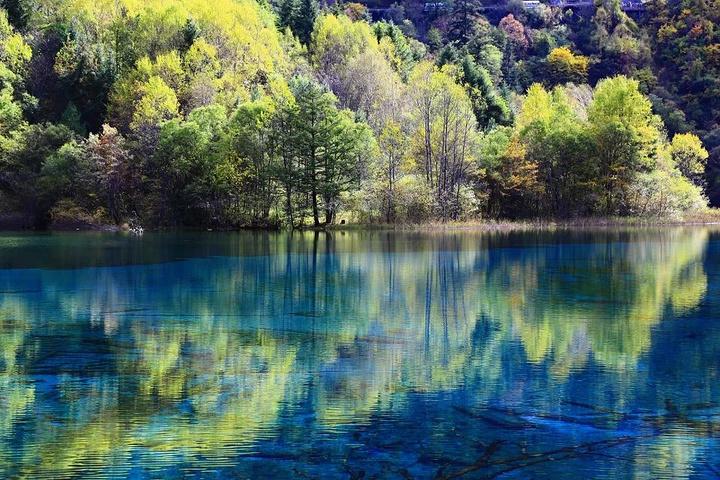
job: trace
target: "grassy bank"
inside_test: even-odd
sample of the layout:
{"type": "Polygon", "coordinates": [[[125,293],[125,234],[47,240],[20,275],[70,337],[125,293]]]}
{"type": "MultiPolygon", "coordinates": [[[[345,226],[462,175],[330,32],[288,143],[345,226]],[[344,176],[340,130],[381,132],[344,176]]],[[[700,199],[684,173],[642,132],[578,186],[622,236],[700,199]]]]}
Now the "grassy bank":
{"type": "MultiPolygon", "coordinates": [[[[331,231],[376,230],[417,231],[458,231],[467,230],[500,231],[566,228],[649,227],[695,225],[720,225],[720,209],[709,209],[705,211],[688,213],[680,217],[590,217],[567,219],[552,219],[542,218],[519,220],[483,219],[448,222],[400,223],[395,224],[381,223],[359,223],[349,222],[316,228],[311,226],[306,227],[307,230],[331,231]]],[[[45,231],[126,231],[131,228],[126,224],[121,226],[83,219],[61,219],[50,224],[45,231]]],[[[0,216],[0,231],[35,231],[26,220],[16,215],[0,216]]],[[[172,230],[203,230],[207,228],[189,226],[177,228],[162,228],[149,226],[145,229],[149,231],[172,230]]],[[[272,231],[278,228],[228,228],[209,228],[207,231],[265,230],[272,231]]]]}
{"type": "Polygon", "coordinates": [[[698,225],[720,225],[720,209],[709,209],[706,211],[689,213],[679,217],[591,217],[567,219],[547,219],[543,218],[520,220],[475,220],[452,222],[430,222],[415,224],[387,224],[365,223],[350,223],[333,225],[327,228],[334,230],[390,230],[413,231],[443,231],[476,230],[498,231],[509,230],[567,228],[639,227],[698,225]]]}

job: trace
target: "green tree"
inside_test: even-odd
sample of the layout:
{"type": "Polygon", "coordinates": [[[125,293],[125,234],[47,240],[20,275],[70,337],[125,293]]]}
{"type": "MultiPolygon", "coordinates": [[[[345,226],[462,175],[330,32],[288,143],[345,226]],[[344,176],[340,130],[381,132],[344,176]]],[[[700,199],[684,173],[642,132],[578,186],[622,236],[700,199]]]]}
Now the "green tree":
{"type": "Polygon", "coordinates": [[[140,97],[135,107],[131,124],[131,128],[137,128],[142,125],[158,125],[163,121],[176,117],[179,112],[179,105],[177,97],[174,90],[167,85],[160,76],[153,76],[145,83],[140,85],[140,97]]]}
{"type": "Polygon", "coordinates": [[[26,73],[27,68],[32,55],[31,47],[27,44],[21,35],[17,33],[11,24],[9,23],[7,14],[4,10],[0,10],[0,84],[3,88],[12,87],[18,93],[19,88],[23,83],[23,78],[26,73]]]}
{"type": "Polygon", "coordinates": [[[388,39],[392,46],[392,52],[388,55],[391,62],[403,80],[407,80],[409,73],[417,62],[425,56],[425,48],[423,44],[406,36],[401,28],[392,22],[384,21],[373,23],[372,27],[379,44],[383,45],[383,39],[388,39]]]}
{"type": "Polygon", "coordinates": [[[340,195],[359,181],[364,158],[372,149],[373,138],[370,130],[366,125],[355,122],[349,111],[339,111],[336,106],[337,101],[335,97],[321,86],[311,80],[300,77],[293,82],[292,89],[297,103],[292,113],[292,139],[300,180],[297,184],[307,196],[314,226],[332,224],[339,207],[340,195]],[[324,219],[321,223],[320,215],[322,209],[325,214],[324,219]]]}
{"type": "Polygon", "coordinates": [[[380,150],[378,165],[374,180],[380,184],[376,186],[380,189],[381,203],[381,213],[387,223],[395,223],[398,219],[398,184],[403,176],[403,162],[409,148],[409,142],[407,133],[399,122],[390,122],[385,124],[378,138],[380,150]]]}
{"type": "Polygon", "coordinates": [[[520,137],[525,147],[527,161],[537,166],[538,179],[542,187],[539,191],[539,213],[547,215],[567,216],[591,213],[594,206],[588,193],[593,191],[598,172],[596,164],[593,160],[592,141],[586,124],[573,109],[564,88],[557,87],[548,93],[540,84],[534,84],[528,91],[519,114],[517,125],[520,137]]]}
{"type": "Polygon", "coordinates": [[[595,0],[596,9],[592,19],[593,32],[591,37],[593,49],[600,54],[601,60],[595,73],[597,78],[618,74],[630,75],[646,65],[649,55],[649,49],[646,41],[642,36],[637,25],[622,9],[621,0],[595,0]]]}
{"type": "Polygon", "coordinates": [[[660,138],[659,125],[660,121],[658,117],[653,115],[650,101],[640,92],[638,81],[619,76],[600,81],[595,90],[593,101],[588,110],[588,119],[598,166],[598,178],[602,199],[601,212],[607,214],[622,214],[626,191],[638,172],[650,170],[655,167],[658,142],[660,138]]]}
{"type": "Polygon", "coordinates": [[[27,27],[32,14],[33,6],[31,0],[3,0],[0,4],[7,12],[8,19],[15,29],[23,30],[27,27]]]}
{"type": "Polygon", "coordinates": [[[24,213],[34,227],[42,228],[46,226],[50,219],[49,212],[53,205],[58,200],[57,195],[62,189],[56,188],[52,181],[46,174],[50,171],[56,172],[55,168],[42,172],[47,162],[54,163],[58,161],[55,155],[64,146],[74,140],[73,132],[63,125],[39,124],[23,128],[18,136],[12,143],[12,148],[2,156],[2,179],[0,186],[5,194],[14,202],[17,209],[24,213]]]}
{"type": "Polygon", "coordinates": [[[451,40],[466,43],[472,36],[474,32],[475,23],[480,16],[481,3],[477,0],[455,0],[452,5],[451,17],[449,28],[449,36],[451,40]]]}
{"type": "Polygon", "coordinates": [[[283,0],[280,4],[278,11],[278,26],[282,29],[290,28],[292,30],[296,19],[298,14],[298,5],[297,0],[283,0]]]}
{"type": "Polygon", "coordinates": [[[292,22],[292,30],[304,45],[311,45],[312,34],[319,11],[318,5],[316,0],[299,0],[299,4],[292,22]]]}
{"type": "Polygon", "coordinates": [[[700,139],[695,135],[691,133],[675,134],[670,145],[670,154],[675,165],[685,177],[691,180],[697,185],[704,185],[704,175],[709,155],[708,151],[704,148],[700,139]]]}
{"type": "Polygon", "coordinates": [[[164,223],[184,225],[204,225],[213,224],[223,221],[226,193],[218,187],[226,184],[217,178],[218,168],[221,163],[221,136],[224,132],[226,119],[221,107],[211,106],[197,109],[188,116],[187,120],[175,119],[165,122],[161,125],[157,149],[149,169],[153,183],[152,188],[155,204],[152,206],[156,219],[164,223]]]}
{"type": "Polygon", "coordinates": [[[353,59],[365,51],[378,49],[378,43],[369,25],[365,22],[355,22],[343,15],[338,16],[327,14],[318,18],[312,34],[312,61],[320,76],[328,84],[333,86],[342,69],[353,59]]]}
{"type": "Polygon", "coordinates": [[[460,65],[460,75],[462,83],[466,86],[472,102],[475,115],[479,125],[483,127],[496,124],[506,125],[511,123],[511,113],[506,101],[497,91],[487,71],[482,67],[478,65],[470,55],[466,55],[463,59],[460,65]]]}
{"type": "Polygon", "coordinates": [[[273,120],[277,108],[270,98],[265,97],[239,106],[229,123],[228,130],[228,151],[240,175],[239,192],[242,196],[242,211],[243,221],[254,226],[269,226],[271,210],[276,203],[279,188],[275,180],[279,176],[280,164],[279,150],[280,134],[274,129],[273,120]]]}

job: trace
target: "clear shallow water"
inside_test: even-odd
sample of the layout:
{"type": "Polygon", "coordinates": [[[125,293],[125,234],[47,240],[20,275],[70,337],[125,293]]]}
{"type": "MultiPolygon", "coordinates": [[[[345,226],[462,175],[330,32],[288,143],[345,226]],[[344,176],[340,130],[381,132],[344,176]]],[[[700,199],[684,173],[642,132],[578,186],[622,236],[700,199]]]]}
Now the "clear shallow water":
{"type": "Polygon", "coordinates": [[[141,239],[109,234],[0,235],[0,477],[227,478],[718,478],[720,463],[720,233],[703,227],[654,230],[608,230],[556,232],[416,234],[379,232],[319,234],[147,234],[141,239]]]}

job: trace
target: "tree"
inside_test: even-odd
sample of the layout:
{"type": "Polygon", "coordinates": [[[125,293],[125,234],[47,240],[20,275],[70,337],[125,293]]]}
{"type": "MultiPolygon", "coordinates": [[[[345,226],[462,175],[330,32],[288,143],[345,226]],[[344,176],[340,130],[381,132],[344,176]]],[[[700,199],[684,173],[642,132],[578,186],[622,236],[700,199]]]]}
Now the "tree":
{"type": "Polygon", "coordinates": [[[280,4],[278,11],[278,26],[282,29],[290,28],[292,30],[296,19],[298,14],[298,5],[297,0],[283,0],[280,4]]]}
{"type": "Polygon", "coordinates": [[[370,12],[366,6],[360,3],[354,2],[350,2],[345,4],[343,11],[344,14],[354,21],[366,21],[370,22],[371,20],[370,12]]]}
{"type": "Polygon", "coordinates": [[[487,196],[485,208],[487,215],[493,218],[504,217],[517,217],[526,215],[542,190],[537,163],[528,158],[526,150],[519,137],[512,127],[499,126],[484,134],[480,142],[478,163],[482,173],[482,185],[487,196]]]}
{"type": "Polygon", "coordinates": [[[3,0],[0,4],[7,12],[7,16],[10,23],[16,30],[25,30],[32,15],[32,3],[28,0],[3,0]]]}
{"type": "Polygon", "coordinates": [[[497,46],[488,43],[481,46],[477,54],[476,60],[477,64],[485,69],[490,75],[494,83],[499,84],[502,77],[503,53],[497,46]]]}
{"type": "Polygon", "coordinates": [[[589,108],[588,119],[594,143],[594,150],[598,165],[599,184],[604,200],[600,211],[605,214],[614,214],[623,213],[623,203],[627,189],[638,172],[650,170],[655,166],[655,157],[660,136],[658,127],[660,120],[652,112],[651,102],[639,91],[639,82],[622,76],[618,76],[600,81],[595,90],[593,101],[589,108]]]}
{"type": "Polygon", "coordinates": [[[73,224],[80,223],[93,223],[98,219],[104,219],[103,210],[98,208],[94,166],[88,155],[86,142],[76,139],[72,139],[49,155],[45,160],[41,169],[37,186],[39,190],[37,194],[41,200],[42,208],[48,210],[44,215],[46,221],[59,222],[69,221],[73,224]]]}
{"type": "Polygon", "coordinates": [[[135,107],[132,119],[131,128],[137,128],[142,125],[159,125],[162,121],[170,119],[177,116],[179,112],[179,105],[175,91],[171,88],[158,76],[151,76],[148,81],[140,85],[139,93],[140,97],[135,107]]]}
{"type": "Polygon", "coordinates": [[[639,34],[637,25],[622,9],[621,0],[596,0],[596,7],[592,21],[593,31],[591,39],[592,43],[591,47],[601,55],[601,61],[595,70],[595,78],[600,78],[618,73],[628,75],[632,74],[646,65],[649,54],[649,50],[645,41],[639,34]]]}
{"type": "Polygon", "coordinates": [[[26,43],[21,35],[15,32],[13,26],[9,23],[7,13],[0,9],[0,40],[2,40],[2,46],[0,49],[0,60],[5,68],[11,72],[2,72],[4,76],[13,73],[16,75],[22,72],[32,55],[31,47],[26,43]]]}
{"type": "Polygon", "coordinates": [[[575,54],[567,47],[554,48],[547,56],[546,61],[546,81],[550,86],[555,85],[569,83],[587,83],[589,61],[587,57],[575,54]]]}
{"type": "Polygon", "coordinates": [[[318,226],[332,223],[339,206],[340,195],[353,184],[358,182],[361,173],[363,157],[372,151],[372,134],[367,126],[354,121],[348,111],[338,111],[336,97],[311,80],[300,77],[293,82],[292,88],[296,102],[292,112],[292,134],[291,139],[298,168],[299,180],[296,184],[307,197],[314,225],[318,226]],[[319,220],[321,208],[325,211],[324,221],[319,220]]]}
{"type": "Polygon", "coordinates": [[[683,134],[675,134],[670,145],[670,152],[673,162],[683,175],[697,185],[704,186],[704,175],[709,154],[698,137],[690,132],[683,134]]]}
{"type": "Polygon", "coordinates": [[[153,181],[151,187],[154,204],[151,208],[158,222],[180,225],[206,225],[223,221],[225,193],[220,187],[228,184],[218,177],[218,170],[222,165],[222,156],[219,150],[222,146],[221,137],[224,133],[226,120],[224,110],[219,106],[210,106],[196,109],[184,120],[175,118],[161,124],[157,149],[151,163],[147,169],[153,181]]]}
{"type": "Polygon", "coordinates": [[[509,14],[502,18],[498,26],[505,34],[510,41],[510,42],[516,49],[523,50],[529,46],[529,42],[526,34],[524,25],[515,18],[513,14],[509,14]]]}
{"type": "Polygon", "coordinates": [[[459,71],[462,83],[465,85],[471,99],[476,118],[480,126],[485,127],[490,125],[499,124],[505,125],[511,123],[511,115],[510,110],[504,98],[497,92],[488,72],[482,67],[477,65],[470,55],[466,55],[461,62],[459,71]]]}
{"type": "Polygon", "coordinates": [[[309,46],[311,43],[313,30],[318,16],[318,6],[316,0],[299,0],[299,5],[292,23],[292,30],[304,45],[309,46]]]}
{"type": "Polygon", "coordinates": [[[276,105],[266,97],[239,106],[231,119],[228,127],[229,151],[241,179],[237,187],[242,197],[242,211],[247,223],[256,226],[269,225],[271,207],[275,206],[278,190],[275,181],[280,172],[278,149],[280,142],[279,133],[274,129],[273,118],[276,113],[276,105]]]}
{"type": "Polygon", "coordinates": [[[137,164],[133,163],[133,159],[126,145],[126,140],[119,134],[118,130],[105,124],[100,134],[91,134],[88,139],[86,149],[95,174],[97,184],[96,189],[105,199],[104,203],[112,220],[118,225],[128,214],[133,212],[134,195],[139,187],[141,174],[137,164]]]}
{"type": "Polygon", "coordinates": [[[396,115],[398,109],[403,109],[402,98],[404,87],[400,78],[382,53],[372,50],[368,50],[349,61],[345,68],[341,70],[337,84],[334,90],[340,101],[341,105],[363,116],[376,132],[380,130],[387,120],[396,115]]]}
{"type": "Polygon", "coordinates": [[[32,55],[32,50],[14,30],[7,20],[6,13],[0,9],[0,189],[10,181],[10,174],[5,169],[9,167],[11,152],[18,148],[24,137],[24,133],[28,126],[23,113],[23,106],[34,101],[32,97],[24,95],[23,77],[32,55]]]}
{"type": "Polygon", "coordinates": [[[450,24],[449,29],[449,35],[451,40],[465,43],[473,36],[475,23],[480,16],[481,3],[477,0],[455,0],[452,7],[450,24]]]}
{"type": "Polygon", "coordinates": [[[476,121],[471,102],[464,89],[454,81],[452,71],[449,67],[439,70],[427,61],[418,65],[411,75],[409,84],[416,133],[413,138],[413,149],[419,161],[418,166],[434,195],[436,214],[441,220],[450,220],[459,218],[461,214],[460,203],[461,188],[472,173],[477,139],[476,121]]]}
{"type": "Polygon", "coordinates": [[[354,22],[344,15],[337,16],[328,14],[319,17],[312,34],[313,45],[312,50],[312,60],[322,80],[332,87],[336,86],[341,70],[354,58],[370,49],[377,50],[378,44],[371,28],[366,22],[354,22]]]}
{"type": "Polygon", "coordinates": [[[426,51],[423,44],[406,36],[402,29],[393,23],[385,21],[373,23],[372,27],[380,48],[403,80],[406,81],[410,72],[416,63],[425,56],[426,51]]]}
{"type": "MultiPolygon", "coordinates": [[[[39,228],[46,226],[49,221],[49,211],[57,200],[58,192],[64,191],[51,181],[54,174],[49,176],[50,170],[55,173],[56,169],[42,171],[47,162],[57,162],[51,158],[64,146],[74,140],[73,132],[63,125],[42,124],[28,126],[20,131],[12,143],[10,149],[0,158],[1,163],[2,178],[0,182],[0,188],[30,220],[33,226],[39,228]]],[[[70,153],[66,148],[65,153],[70,153]]]]}
{"type": "Polygon", "coordinates": [[[404,158],[408,151],[409,144],[407,132],[403,131],[401,123],[391,121],[386,123],[378,138],[380,152],[378,166],[375,179],[379,184],[382,199],[381,206],[382,214],[386,222],[393,223],[397,220],[397,185],[401,178],[403,171],[402,165],[404,158]]]}
{"type": "Polygon", "coordinates": [[[442,48],[444,44],[442,32],[437,28],[433,27],[428,30],[426,37],[426,40],[431,52],[436,52],[442,48]]]}
{"type": "Polygon", "coordinates": [[[538,183],[542,186],[536,191],[539,211],[564,217],[579,214],[589,214],[594,207],[591,194],[595,186],[594,182],[597,175],[597,167],[593,160],[592,142],[586,125],[572,107],[565,89],[559,86],[549,92],[538,84],[534,84],[529,89],[517,118],[517,129],[526,151],[526,160],[536,166],[538,183]]]}

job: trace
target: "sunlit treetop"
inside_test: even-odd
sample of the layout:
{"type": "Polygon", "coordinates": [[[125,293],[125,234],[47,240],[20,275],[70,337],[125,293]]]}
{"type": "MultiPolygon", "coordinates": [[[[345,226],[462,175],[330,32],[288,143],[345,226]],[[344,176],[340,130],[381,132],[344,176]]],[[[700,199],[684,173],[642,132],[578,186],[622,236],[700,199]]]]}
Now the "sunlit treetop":
{"type": "Polygon", "coordinates": [[[275,16],[269,9],[251,0],[220,0],[209,2],[198,0],[118,0],[71,0],[62,4],[60,14],[68,19],[97,27],[99,35],[105,35],[111,42],[123,20],[134,19],[127,23],[138,50],[152,56],[168,50],[178,49],[189,40],[187,36],[200,36],[216,49],[221,63],[227,68],[252,75],[262,71],[267,73],[288,68],[287,59],[282,48],[279,34],[275,26],[275,16]],[[189,24],[192,28],[190,32],[185,32],[189,24]]]}

